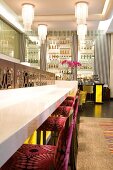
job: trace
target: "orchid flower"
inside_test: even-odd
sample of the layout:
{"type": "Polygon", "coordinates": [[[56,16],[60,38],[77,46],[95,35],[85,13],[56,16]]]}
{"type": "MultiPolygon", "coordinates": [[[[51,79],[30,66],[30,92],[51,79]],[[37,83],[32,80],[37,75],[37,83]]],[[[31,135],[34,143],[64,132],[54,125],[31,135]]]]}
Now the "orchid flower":
{"type": "Polygon", "coordinates": [[[81,63],[77,61],[74,61],[64,60],[60,63],[63,64],[67,64],[69,67],[73,68],[79,66],[81,66],[81,63]]]}

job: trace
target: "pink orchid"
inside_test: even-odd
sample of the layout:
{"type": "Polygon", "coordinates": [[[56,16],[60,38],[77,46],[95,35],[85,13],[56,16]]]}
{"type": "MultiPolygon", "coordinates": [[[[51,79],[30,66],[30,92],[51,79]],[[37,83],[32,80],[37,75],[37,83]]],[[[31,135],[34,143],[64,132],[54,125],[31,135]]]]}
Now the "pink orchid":
{"type": "Polygon", "coordinates": [[[60,63],[64,64],[67,63],[67,60],[64,60],[60,63]]]}
{"type": "Polygon", "coordinates": [[[77,61],[74,61],[64,60],[60,63],[63,64],[67,64],[69,67],[73,68],[79,66],[81,66],[81,63],[77,61]]]}

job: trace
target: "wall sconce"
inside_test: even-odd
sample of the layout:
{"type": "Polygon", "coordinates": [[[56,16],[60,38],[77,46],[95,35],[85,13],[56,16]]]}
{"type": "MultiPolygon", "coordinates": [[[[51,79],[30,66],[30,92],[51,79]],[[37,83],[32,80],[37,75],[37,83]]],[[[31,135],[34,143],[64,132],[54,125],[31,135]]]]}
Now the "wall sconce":
{"type": "Polygon", "coordinates": [[[43,44],[46,39],[47,33],[47,25],[39,25],[38,28],[38,33],[39,39],[41,44],[43,44]]]}
{"type": "Polygon", "coordinates": [[[34,5],[28,3],[24,3],[23,5],[22,3],[22,15],[24,27],[25,31],[31,31],[31,27],[34,17],[34,5]]]}

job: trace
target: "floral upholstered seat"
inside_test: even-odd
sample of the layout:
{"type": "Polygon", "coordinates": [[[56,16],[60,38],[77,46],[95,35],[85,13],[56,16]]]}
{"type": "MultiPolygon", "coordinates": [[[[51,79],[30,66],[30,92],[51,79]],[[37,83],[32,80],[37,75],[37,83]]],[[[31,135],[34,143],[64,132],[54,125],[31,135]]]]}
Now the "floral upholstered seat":
{"type": "Polygon", "coordinates": [[[46,145],[37,145],[27,144],[23,144],[11,158],[2,166],[0,170],[66,170],[68,169],[68,165],[70,150],[71,141],[72,137],[73,127],[73,121],[68,128],[68,129],[64,127],[61,131],[59,135],[58,141],[56,146],[46,145]]]}
{"type": "Polygon", "coordinates": [[[48,118],[47,119],[39,128],[38,130],[43,131],[43,144],[46,144],[46,138],[45,140],[46,136],[46,131],[50,131],[55,132],[53,136],[52,137],[54,138],[54,142],[52,143],[56,144],[55,140],[57,137],[56,132],[58,132],[58,134],[65,125],[66,119],[69,117],[71,109],[73,108],[69,106],[60,106],[53,112],[52,116],[51,116],[48,118]]]}

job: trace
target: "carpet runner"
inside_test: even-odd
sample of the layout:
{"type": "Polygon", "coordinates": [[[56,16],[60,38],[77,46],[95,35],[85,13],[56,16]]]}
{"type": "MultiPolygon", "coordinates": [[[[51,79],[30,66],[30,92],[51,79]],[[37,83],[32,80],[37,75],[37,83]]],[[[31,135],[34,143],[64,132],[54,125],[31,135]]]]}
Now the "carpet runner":
{"type": "Polygon", "coordinates": [[[113,123],[113,118],[99,118],[85,117],[81,117],[80,120],[79,131],[78,146],[77,165],[77,170],[113,170],[113,154],[110,153],[112,153],[113,143],[113,126],[112,121],[113,123]],[[109,145],[109,149],[108,147],[109,145]]]}
{"type": "Polygon", "coordinates": [[[108,144],[108,149],[109,147],[110,152],[112,155],[113,157],[113,121],[107,121],[109,122],[103,121],[104,122],[100,123],[101,128],[102,127],[104,134],[104,136],[108,144]]]}

